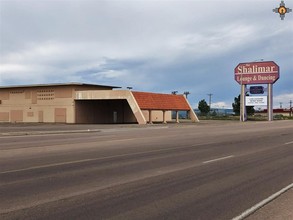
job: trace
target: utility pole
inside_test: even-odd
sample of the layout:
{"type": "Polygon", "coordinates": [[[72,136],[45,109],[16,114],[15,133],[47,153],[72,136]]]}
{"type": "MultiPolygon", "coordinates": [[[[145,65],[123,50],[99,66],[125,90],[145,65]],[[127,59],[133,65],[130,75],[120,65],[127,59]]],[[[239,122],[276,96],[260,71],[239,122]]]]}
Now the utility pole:
{"type": "Polygon", "coordinates": [[[292,108],[292,100],[290,100],[289,104],[290,102],[290,117],[292,117],[292,113],[293,109],[292,108]]]}
{"type": "Polygon", "coordinates": [[[212,95],[211,93],[206,95],[210,96],[209,97],[209,105],[211,111],[211,102],[213,93],[212,95]]]}

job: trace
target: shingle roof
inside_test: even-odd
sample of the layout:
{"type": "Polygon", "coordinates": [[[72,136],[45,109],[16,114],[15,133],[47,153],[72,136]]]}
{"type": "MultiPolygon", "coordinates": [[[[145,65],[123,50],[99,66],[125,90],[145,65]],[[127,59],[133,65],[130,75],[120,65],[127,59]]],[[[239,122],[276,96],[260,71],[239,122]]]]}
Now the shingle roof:
{"type": "Polygon", "coordinates": [[[132,92],[139,106],[142,110],[190,110],[189,104],[187,102],[184,96],[183,95],[163,94],[154,93],[142,92],[132,92]]]}

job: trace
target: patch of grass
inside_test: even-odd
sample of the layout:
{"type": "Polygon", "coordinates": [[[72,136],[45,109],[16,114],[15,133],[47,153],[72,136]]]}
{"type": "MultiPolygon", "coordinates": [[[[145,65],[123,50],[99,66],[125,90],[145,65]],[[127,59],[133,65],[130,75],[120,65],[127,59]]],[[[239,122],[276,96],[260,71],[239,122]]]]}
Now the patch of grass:
{"type": "Polygon", "coordinates": [[[274,115],[274,120],[293,120],[293,119],[292,115],[291,117],[289,116],[285,116],[281,114],[276,114],[278,115],[274,115]]]}

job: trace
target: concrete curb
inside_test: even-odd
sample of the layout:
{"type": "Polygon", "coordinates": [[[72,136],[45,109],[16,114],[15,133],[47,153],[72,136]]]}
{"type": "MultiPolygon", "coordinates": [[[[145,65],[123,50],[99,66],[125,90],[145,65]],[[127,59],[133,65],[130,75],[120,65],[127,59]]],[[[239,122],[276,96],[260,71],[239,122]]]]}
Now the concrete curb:
{"type": "Polygon", "coordinates": [[[130,129],[138,129],[136,128],[143,129],[161,129],[168,128],[170,127],[165,125],[163,126],[156,126],[136,127],[129,127],[109,128],[89,129],[69,130],[52,130],[34,131],[35,130],[29,131],[18,131],[2,132],[0,133],[0,137],[17,136],[26,136],[33,135],[58,134],[62,134],[81,133],[88,133],[107,132],[111,132],[119,130],[122,131],[126,131],[130,129]]]}
{"type": "Polygon", "coordinates": [[[3,136],[22,136],[35,135],[52,134],[64,134],[69,133],[67,134],[74,133],[88,133],[101,132],[101,130],[99,129],[89,129],[85,130],[75,130],[57,131],[38,131],[20,132],[12,132],[0,133],[0,137],[3,136]]]}
{"type": "Polygon", "coordinates": [[[291,184],[282,189],[274,194],[265,199],[244,212],[238,216],[233,218],[232,220],[242,220],[244,219],[264,206],[278,197],[284,193],[292,188],[293,188],[293,183],[291,183],[291,184]]]}

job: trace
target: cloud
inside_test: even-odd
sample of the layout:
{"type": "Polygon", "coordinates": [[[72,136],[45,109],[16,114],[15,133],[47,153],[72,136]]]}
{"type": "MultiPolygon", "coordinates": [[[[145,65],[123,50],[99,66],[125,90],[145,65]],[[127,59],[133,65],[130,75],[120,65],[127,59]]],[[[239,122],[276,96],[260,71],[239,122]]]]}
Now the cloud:
{"type": "MultiPolygon", "coordinates": [[[[284,108],[289,108],[290,106],[290,101],[292,101],[293,102],[293,93],[289,93],[291,94],[286,94],[278,95],[273,98],[274,106],[274,108],[280,108],[281,105],[284,108]]],[[[292,105],[293,108],[293,103],[292,105]]]]}
{"type": "Polygon", "coordinates": [[[13,0],[9,1],[0,1],[0,81],[2,85],[77,81],[120,86],[124,87],[131,86],[136,90],[170,93],[173,89],[182,93],[187,90],[191,93],[189,97],[190,101],[194,106],[199,100],[206,98],[208,93],[213,93],[213,99],[215,103],[231,103],[240,90],[238,84],[234,81],[233,72],[234,68],[238,63],[261,59],[277,61],[281,68],[281,77],[274,86],[274,95],[291,94],[293,81],[292,74],[293,38],[292,20],[289,13],[283,22],[271,10],[279,5],[274,1],[78,1],[54,1],[13,0]]]}

